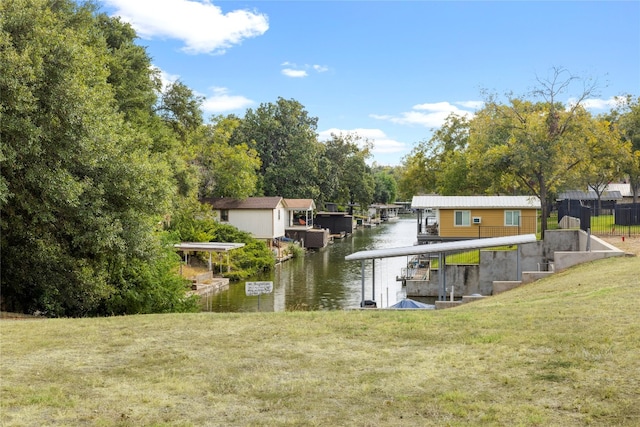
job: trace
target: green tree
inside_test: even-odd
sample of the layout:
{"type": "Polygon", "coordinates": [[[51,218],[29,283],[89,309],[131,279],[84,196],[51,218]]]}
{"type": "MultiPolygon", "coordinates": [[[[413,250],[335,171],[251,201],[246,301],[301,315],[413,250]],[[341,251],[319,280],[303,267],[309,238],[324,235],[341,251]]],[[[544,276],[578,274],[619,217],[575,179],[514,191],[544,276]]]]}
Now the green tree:
{"type": "Polygon", "coordinates": [[[490,191],[500,192],[510,187],[539,197],[542,204],[542,234],[546,231],[551,196],[578,171],[577,166],[588,159],[588,147],[584,138],[591,130],[594,123],[591,117],[582,106],[584,100],[593,93],[595,86],[587,84],[577,100],[566,108],[557,99],[577,78],[569,75],[563,69],[554,69],[551,78],[539,81],[540,87],[533,94],[542,98],[542,102],[532,102],[523,98],[510,97],[506,105],[500,104],[494,99],[488,99],[471,124],[469,143],[470,159],[474,169],[491,173],[495,179],[490,191]]]}
{"type": "Polygon", "coordinates": [[[202,97],[196,96],[190,88],[178,80],[169,84],[164,90],[161,95],[160,105],[156,108],[158,113],[174,130],[181,137],[184,142],[188,141],[188,137],[199,129],[203,122],[201,106],[203,101],[202,97]]]}
{"type": "Polygon", "coordinates": [[[616,132],[609,121],[603,118],[595,119],[592,127],[590,127],[585,135],[585,139],[588,150],[588,160],[581,165],[581,174],[586,181],[587,186],[593,190],[597,195],[598,210],[601,210],[601,197],[610,182],[620,178],[623,173],[625,163],[627,163],[631,155],[631,144],[623,141],[618,132],[616,132]]]}
{"type": "Polygon", "coordinates": [[[366,211],[369,205],[372,203],[375,189],[375,182],[370,167],[366,164],[365,159],[361,154],[347,158],[345,165],[345,172],[341,181],[342,185],[348,189],[348,198],[349,204],[354,205],[359,204],[361,211],[366,211]]]}
{"type": "Polygon", "coordinates": [[[229,144],[230,137],[240,124],[241,120],[233,116],[215,118],[213,124],[207,125],[196,158],[201,172],[199,197],[230,197],[243,199],[252,195],[256,192],[258,178],[257,174],[260,168],[260,159],[256,150],[248,147],[244,142],[233,146],[229,144]]]}
{"type": "Polygon", "coordinates": [[[136,44],[136,34],[130,24],[121,22],[118,17],[109,17],[104,14],[99,14],[96,18],[98,27],[101,31],[106,42],[109,55],[105,58],[109,69],[109,74],[106,81],[112,86],[119,110],[125,114],[125,118],[130,121],[146,121],[152,116],[157,100],[158,95],[161,91],[161,82],[158,70],[152,66],[151,59],[144,48],[136,44]]]}
{"type": "Polygon", "coordinates": [[[324,149],[322,156],[323,172],[321,183],[322,192],[325,199],[342,205],[359,203],[363,207],[368,206],[373,200],[375,184],[371,169],[365,162],[370,156],[370,151],[372,144],[367,140],[362,138],[356,134],[332,134],[331,139],[323,143],[324,149]]]}
{"type": "Polygon", "coordinates": [[[145,310],[168,306],[157,300],[170,294],[175,310],[190,307],[184,292],[167,273],[168,259],[162,242],[154,232],[158,221],[167,210],[174,186],[170,169],[163,157],[149,151],[149,137],[125,121],[113,87],[109,82],[111,61],[108,45],[90,7],[70,1],[8,0],[0,3],[0,138],[2,142],[1,166],[3,199],[0,240],[2,255],[2,301],[5,309],[28,312],[41,311],[53,316],[77,316],[107,313],[108,301],[118,298],[148,299],[145,310]],[[157,286],[159,274],[168,287],[157,286]],[[150,270],[143,274],[140,267],[150,270]]]}
{"type": "Polygon", "coordinates": [[[316,135],[317,118],[309,116],[304,107],[297,101],[278,98],[277,102],[262,104],[256,110],[248,109],[241,124],[232,135],[230,145],[246,144],[258,152],[261,162],[260,174],[262,181],[259,185],[262,194],[269,196],[281,196],[289,198],[315,198],[319,195],[318,178],[318,163],[321,147],[316,135]]]}
{"type": "Polygon", "coordinates": [[[383,169],[374,173],[374,179],[375,185],[373,202],[385,204],[396,202],[397,192],[397,184],[393,176],[388,171],[383,169]]]}
{"type": "Polygon", "coordinates": [[[108,55],[104,57],[109,70],[107,83],[111,86],[119,111],[123,113],[127,122],[134,126],[140,134],[145,134],[149,137],[139,141],[148,144],[148,149],[155,154],[161,155],[170,166],[176,186],[176,203],[180,203],[182,197],[196,197],[197,181],[196,170],[190,165],[195,155],[191,146],[198,134],[203,121],[200,109],[202,98],[195,96],[191,90],[180,82],[173,82],[163,91],[159,70],[152,65],[151,59],[144,48],[135,43],[137,36],[130,24],[121,22],[119,18],[99,14],[96,18],[96,24],[107,44],[108,55]]]}
{"type": "Polygon", "coordinates": [[[414,195],[418,195],[431,193],[435,191],[435,174],[428,166],[430,159],[427,150],[424,149],[426,142],[422,141],[413,149],[411,153],[406,156],[402,159],[402,173],[398,185],[399,194],[402,199],[411,200],[414,195]]]}
{"type": "Polygon", "coordinates": [[[633,196],[634,203],[638,203],[638,196],[640,192],[640,97],[634,99],[631,95],[620,98],[620,103],[612,112],[612,120],[623,141],[628,144],[630,152],[628,156],[620,161],[622,168],[622,172],[626,173],[629,179],[633,196]]]}
{"type": "Polygon", "coordinates": [[[409,199],[412,195],[430,193],[436,193],[446,195],[455,195],[472,194],[477,191],[480,186],[478,178],[472,180],[466,154],[470,125],[468,120],[464,117],[452,114],[447,117],[443,126],[436,130],[430,140],[420,142],[404,160],[404,172],[400,181],[401,192],[405,198],[409,199]]]}

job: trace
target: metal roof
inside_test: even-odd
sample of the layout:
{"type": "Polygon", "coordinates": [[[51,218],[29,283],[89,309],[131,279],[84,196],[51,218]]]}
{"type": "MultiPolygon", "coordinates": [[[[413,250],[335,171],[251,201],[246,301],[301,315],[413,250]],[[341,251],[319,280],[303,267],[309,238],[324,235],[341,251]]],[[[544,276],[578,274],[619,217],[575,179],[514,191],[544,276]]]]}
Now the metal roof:
{"type": "Polygon", "coordinates": [[[533,196],[446,196],[432,195],[430,196],[414,196],[412,200],[411,207],[415,209],[426,208],[444,209],[463,208],[509,208],[532,209],[541,209],[540,198],[533,196]]]}
{"type": "Polygon", "coordinates": [[[174,245],[177,249],[185,251],[215,252],[226,252],[231,250],[240,248],[245,246],[245,243],[236,243],[214,242],[182,242],[174,245]]]}
{"type": "Polygon", "coordinates": [[[631,191],[631,187],[629,183],[611,183],[607,185],[607,190],[610,191],[618,191],[620,192],[622,197],[631,197],[633,196],[633,192],[631,191]]]}
{"type": "MultiPolygon", "coordinates": [[[[592,190],[586,191],[581,191],[573,190],[571,191],[567,191],[559,194],[558,200],[563,200],[567,199],[574,200],[597,200],[598,196],[596,192],[592,190]]],[[[615,190],[613,191],[604,191],[601,195],[600,199],[604,201],[617,200],[621,200],[623,197],[620,191],[615,190]]]]}
{"type": "Polygon", "coordinates": [[[508,246],[536,242],[538,238],[533,234],[525,234],[527,235],[509,236],[492,238],[476,239],[413,246],[373,250],[356,252],[345,257],[345,260],[350,261],[374,259],[387,258],[414,255],[437,253],[455,252],[501,246],[508,246]]]}
{"type": "Polygon", "coordinates": [[[384,208],[401,208],[402,206],[403,205],[395,204],[371,204],[370,207],[375,208],[383,209],[384,208]]]}

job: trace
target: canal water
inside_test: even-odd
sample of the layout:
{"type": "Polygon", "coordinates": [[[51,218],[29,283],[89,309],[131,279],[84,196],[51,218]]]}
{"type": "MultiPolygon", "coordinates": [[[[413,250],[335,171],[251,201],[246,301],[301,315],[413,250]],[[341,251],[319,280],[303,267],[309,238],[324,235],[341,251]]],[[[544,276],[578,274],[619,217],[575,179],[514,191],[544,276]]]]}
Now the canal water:
{"type": "MultiPolygon", "coordinates": [[[[416,216],[401,216],[398,220],[384,223],[371,228],[358,228],[352,235],[342,239],[337,239],[327,247],[302,257],[281,263],[271,273],[249,279],[249,281],[273,281],[273,293],[259,296],[245,296],[245,282],[230,283],[229,289],[208,297],[202,303],[207,311],[222,312],[263,312],[305,310],[335,310],[359,307],[362,298],[361,261],[345,261],[345,256],[359,251],[377,249],[410,246],[416,242],[416,216]]],[[[396,279],[407,264],[407,257],[398,257],[375,260],[375,291],[372,282],[372,262],[367,260],[365,270],[365,299],[369,300],[374,299],[380,309],[394,304],[405,297],[404,288],[396,279]]]]}

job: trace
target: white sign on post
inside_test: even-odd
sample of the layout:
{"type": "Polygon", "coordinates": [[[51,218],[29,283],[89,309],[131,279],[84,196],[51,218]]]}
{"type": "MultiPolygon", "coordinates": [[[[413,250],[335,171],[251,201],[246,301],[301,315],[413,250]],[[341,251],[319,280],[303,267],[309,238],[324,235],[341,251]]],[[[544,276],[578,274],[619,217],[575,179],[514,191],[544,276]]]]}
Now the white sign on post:
{"type": "Polygon", "coordinates": [[[258,296],[262,294],[267,294],[272,293],[273,289],[273,282],[269,281],[263,281],[261,282],[245,282],[245,294],[248,296],[258,296]]]}

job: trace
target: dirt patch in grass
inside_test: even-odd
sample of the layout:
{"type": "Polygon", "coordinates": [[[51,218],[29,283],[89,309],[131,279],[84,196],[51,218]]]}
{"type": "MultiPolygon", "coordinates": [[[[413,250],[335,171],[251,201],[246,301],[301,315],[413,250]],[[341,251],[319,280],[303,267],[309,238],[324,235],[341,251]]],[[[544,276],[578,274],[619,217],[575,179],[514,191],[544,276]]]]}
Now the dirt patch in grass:
{"type": "Polygon", "coordinates": [[[628,253],[640,256],[640,236],[630,236],[632,237],[624,236],[597,236],[602,240],[628,253]]]}

